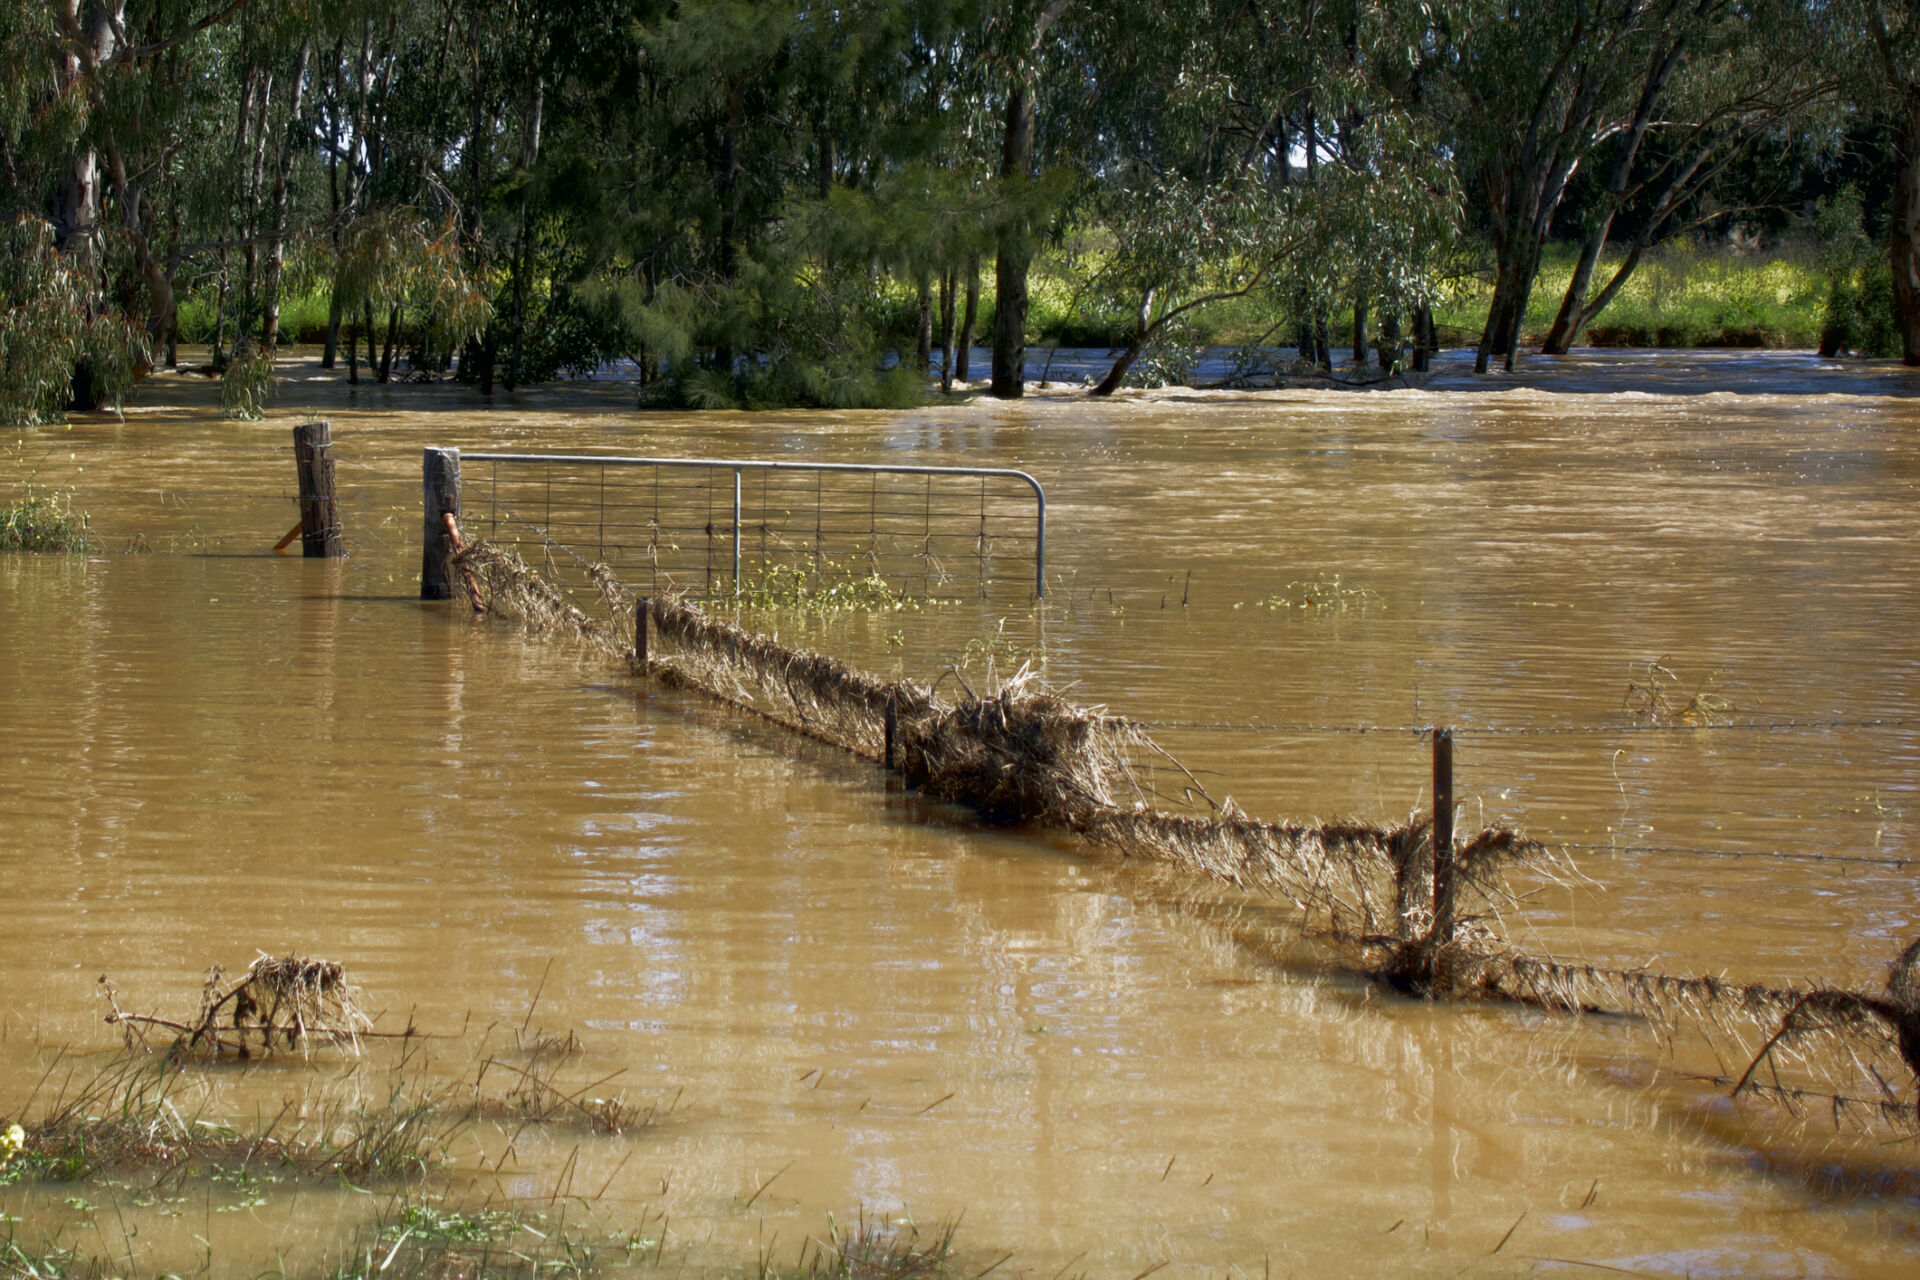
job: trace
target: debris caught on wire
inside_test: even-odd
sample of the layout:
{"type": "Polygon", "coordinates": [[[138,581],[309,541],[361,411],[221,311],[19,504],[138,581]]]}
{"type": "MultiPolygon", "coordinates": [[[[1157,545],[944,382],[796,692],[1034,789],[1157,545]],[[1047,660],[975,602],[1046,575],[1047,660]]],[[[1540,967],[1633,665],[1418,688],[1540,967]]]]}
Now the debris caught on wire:
{"type": "Polygon", "coordinates": [[[221,965],[209,969],[202,989],[199,1010],[190,1020],[176,1020],[149,1014],[128,1013],[121,1008],[115,986],[103,975],[98,982],[110,1009],[105,1021],[122,1027],[129,1047],[154,1048],[147,1038],[148,1030],[171,1031],[177,1036],[166,1049],[172,1058],[231,1055],[240,1060],[269,1056],[278,1051],[297,1051],[304,1056],[324,1045],[358,1053],[360,1041],[373,1034],[371,1021],[357,1006],[357,989],[349,984],[340,963],[296,956],[273,957],[261,954],[237,980],[228,981],[221,965]]]}
{"type": "MultiPolygon", "coordinates": [[[[1457,910],[1449,929],[1435,918],[1433,815],[1417,811],[1403,824],[1262,821],[1208,796],[1191,774],[1153,741],[1144,723],[1071,702],[1048,690],[1027,666],[980,694],[954,669],[955,698],[915,680],[881,681],[825,654],[795,649],[711,616],[677,598],[657,596],[647,602],[651,644],[644,672],[670,686],[695,690],[810,737],[872,759],[883,758],[890,710],[896,763],[908,781],[930,796],[969,806],[993,823],[1038,825],[1072,832],[1093,846],[1279,896],[1298,907],[1306,934],[1349,958],[1356,969],[1404,991],[1431,997],[1490,998],[1567,1012],[1611,1012],[1642,1019],[1670,1044],[1685,1029],[1751,1061],[1731,1092],[1771,1102],[1804,1120],[1810,1099],[1827,1100],[1834,1118],[1892,1126],[1905,1138],[1920,1137],[1920,1105],[1900,1097],[1920,1079],[1920,941],[1896,960],[1885,997],[1820,987],[1801,989],[1563,962],[1518,950],[1504,936],[1501,913],[1519,905],[1507,879],[1516,870],[1559,883],[1573,874],[1558,854],[1520,832],[1494,827],[1457,839],[1452,852],[1457,910]],[[1209,808],[1180,814],[1153,807],[1152,771],[1164,762],[1180,772],[1209,808]]],[[[634,598],[603,564],[586,569],[603,613],[590,614],[510,549],[476,540],[455,558],[476,576],[488,613],[519,620],[532,633],[564,636],[632,664],[634,598]]]]}

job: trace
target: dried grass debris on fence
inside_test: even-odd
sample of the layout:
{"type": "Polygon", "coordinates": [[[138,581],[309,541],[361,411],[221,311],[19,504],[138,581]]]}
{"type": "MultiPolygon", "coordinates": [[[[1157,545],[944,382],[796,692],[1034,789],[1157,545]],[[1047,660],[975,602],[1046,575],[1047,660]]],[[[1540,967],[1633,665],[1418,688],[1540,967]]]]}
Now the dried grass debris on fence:
{"type": "MultiPolygon", "coordinates": [[[[649,624],[664,647],[650,651],[647,671],[671,685],[694,689],[860,755],[881,757],[891,709],[897,763],[925,793],[971,807],[993,822],[1038,824],[1074,832],[1093,846],[1283,897],[1300,908],[1303,931],[1381,981],[1423,995],[1494,997],[1550,1009],[1623,1013],[1642,1019],[1670,1042],[1684,1027],[1698,1031],[1720,1052],[1752,1062],[1744,1076],[1711,1078],[1797,1111],[1810,1098],[1917,1133],[1915,1109],[1898,1096],[1899,1071],[1920,1077],[1920,942],[1898,961],[1885,998],[1824,988],[1798,989],[1568,963],[1519,951],[1507,939],[1502,915],[1520,905],[1507,880],[1516,869],[1558,883],[1572,874],[1544,845],[1508,828],[1489,827],[1452,845],[1456,914],[1444,927],[1436,918],[1432,814],[1417,814],[1397,825],[1349,821],[1268,822],[1213,798],[1135,722],[1070,702],[1024,669],[980,695],[950,668],[959,695],[943,699],[936,684],[877,680],[827,655],[795,649],[708,615],[678,599],[655,597],[647,605],[649,624]],[[1178,813],[1155,807],[1155,769],[1176,770],[1208,808],[1178,813]],[[1803,1084],[1777,1073],[1782,1066],[1801,1069],[1803,1084]]],[[[489,610],[520,618],[534,631],[567,633],[615,657],[632,652],[632,598],[603,565],[586,570],[604,617],[583,610],[517,556],[479,543],[464,552],[485,585],[489,610]]],[[[1723,704],[1705,693],[1676,708],[1663,667],[1643,690],[1645,715],[1668,719],[1710,718],[1723,704]]]]}
{"type": "MultiPolygon", "coordinates": [[[[1433,928],[1431,820],[1392,826],[1355,821],[1280,823],[1259,822],[1208,796],[1195,778],[1134,722],[1071,701],[1044,686],[1027,667],[981,694],[955,669],[948,672],[960,692],[950,699],[913,680],[881,682],[828,655],[797,649],[708,615],[678,599],[654,598],[648,604],[649,624],[661,647],[649,649],[649,672],[671,685],[696,689],[853,752],[878,759],[884,750],[889,712],[895,723],[897,760],[906,777],[928,795],[968,806],[997,824],[1032,823],[1075,832],[1097,847],[1194,871],[1229,884],[1278,893],[1297,903],[1331,938],[1360,945],[1409,982],[1431,950],[1406,945],[1433,928]],[[1163,766],[1181,775],[1184,794],[1209,806],[1205,812],[1172,813],[1153,807],[1155,771],[1163,766]]],[[[600,615],[587,614],[521,558],[477,542],[464,553],[484,583],[488,610],[519,619],[536,632],[559,630],[615,655],[630,649],[630,597],[603,565],[585,571],[599,598],[600,615]]],[[[1457,874],[1471,898],[1464,915],[1508,901],[1503,878],[1511,864],[1543,862],[1545,848],[1510,831],[1490,829],[1455,849],[1457,874]]]]}
{"type": "MultiPolygon", "coordinates": [[[[1763,1066],[1779,1088],[1781,1070],[1803,1065],[1825,1079],[1851,1071],[1857,1079],[1877,1087],[1877,1095],[1864,1101],[1873,1107],[1903,1107],[1915,1123],[1920,1123],[1920,1095],[1909,1109],[1896,1094],[1881,1058],[1896,1057],[1920,1083],[1920,940],[1913,941],[1889,966],[1884,995],[1871,995],[1830,988],[1815,988],[1799,994],[1733,1087],[1736,1096],[1753,1086],[1763,1066]]],[[[1835,1117],[1838,1121],[1841,1098],[1835,1097],[1835,1117]]]]}
{"type": "Polygon", "coordinates": [[[145,1036],[149,1029],[172,1031],[179,1037],[168,1047],[171,1056],[230,1053],[242,1060],[271,1053],[277,1046],[306,1053],[319,1043],[357,1051],[360,1038],[371,1032],[371,1022],[358,1008],[356,989],[349,984],[341,964],[290,954],[277,958],[261,954],[237,981],[228,982],[220,965],[210,969],[203,984],[198,1011],[191,1020],[166,1019],[157,1015],[128,1013],[120,1007],[116,989],[104,975],[99,982],[109,1008],[106,1022],[123,1027],[129,1047],[151,1047],[145,1036]]]}

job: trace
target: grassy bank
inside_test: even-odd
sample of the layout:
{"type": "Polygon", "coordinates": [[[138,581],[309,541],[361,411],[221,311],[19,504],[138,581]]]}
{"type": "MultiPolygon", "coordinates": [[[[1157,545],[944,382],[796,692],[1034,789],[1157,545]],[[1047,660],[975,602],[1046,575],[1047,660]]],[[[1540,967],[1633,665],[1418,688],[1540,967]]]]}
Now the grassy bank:
{"type": "MultiPolygon", "coordinates": [[[[280,320],[281,332],[292,342],[316,345],[324,342],[330,307],[330,295],[323,293],[287,298],[283,302],[280,320]]],[[[216,310],[214,298],[195,295],[181,299],[177,314],[179,342],[194,345],[211,344],[215,328],[216,310]]],[[[227,317],[227,338],[231,340],[233,315],[230,311],[227,317]]]]}
{"type": "MultiPolygon", "coordinates": [[[[1583,339],[1582,345],[1686,348],[1701,347],[1810,347],[1818,344],[1828,286],[1813,246],[1791,244],[1762,252],[1739,252],[1677,239],[1650,251],[1583,339]]],[[[1125,316],[1100,314],[1084,305],[1084,294],[1062,256],[1043,258],[1031,291],[1030,328],[1034,341],[1069,346],[1108,346],[1125,330],[1125,316]]],[[[1249,296],[1202,309],[1181,339],[1194,346],[1290,345],[1294,338],[1292,318],[1269,299],[1249,296]]],[[[1528,344],[1537,346],[1551,326],[1575,267],[1577,246],[1559,243],[1548,247],[1523,326],[1528,344]]],[[[1491,281],[1475,277],[1462,282],[1434,312],[1444,345],[1461,345],[1477,341],[1491,296],[1491,281]]],[[[1351,338],[1351,315],[1332,317],[1334,347],[1351,338]]],[[[1622,256],[1617,254],[1602,262],[1593,289],[1608,280],[1622,256]]]]}
{"type": "MultiPolygon", "coordinates": [[[[1582,340],[1582,345],[1684,348],[1709,347],[1810,347],[1818,344],[1828,285],[1812,246],[1789,245],[1763,252],[1738,252],[1676,240],[1650,252],[1582,340]]],[[[1030,287],[1029,338],[1031,344],[1107,348],[1123,338],[1129,317],[1089,305],[1084,274],[1093,255],[1082,245],[1071,254],[1063,252],[1039,257],[1030,287]]],[[[1219,302],[1197,312],[1178,338],[1192,347],[1291,346],[1296,335],[1293,318],[1270,298],[1253,296],[1219,302]]],[[[1578,248],[1565,244],[1548,246],[1523,327],[1528,345],[1538,345],[1550,328],[1573,272],[1578,248]]],[[[1468,278],[1434,310],[1443,345],[1467,345],[1477,341],[1491,296],[1490,279],[1468,278]]],[[[993,284],[990,274],[984,281],[976,342],[991,333],[993,284]]],[[[1334,349],[1351,339],[1351,314],[1331,317],[1334,349]]],[[[1597,270],[1595,289],[1611,275],[1622,255],[1613,255],[1597,270]]]]}
{"type": "MultiPolygon", "coordinates": [[[[1681,348],[1704,347],[1810,347],[1818,344],[1828,286],[1813,245],[1788,244],[1763,252],[1743,252],[1676,239],[1651,251],[1583,339],[1582,345],[1681,348]]],[[[1037,257],[1030,285],[1029,339],[1032,344],[1105,349],[1121,340],[1131,322],[1125,313],[1102,309],[1091,302],[1086,281],[1100,255],[1083,244],[1037,257]]],[[[1294,340],[1294,322],[1286,310],[1268,297],[1253,296],[1216,303],[1197,312],[1179,335],[1179,342],[1192,347],[1286,346],[1294,340]]],[[[1537,345],[1550,328],[1574,268],[1577,250],[1571,243],[1548,246],[1523,327],[1528,345],[1537,345]]],[[[1491,294],[1490,280],[1476,276],[1460,282],[1434,311],[1443,344],[1460,346],[1477,340],[1491,294]]],[[[282,331],[293,341],[314,345],[324,340],[329,307],[326,293],[288,299],[282,313],[282,331]]],[[[215,315],[209,298],[186,299],[180,307],[180,337],[184,342],[203,343],[212,339],[215,315]]],[[[890,328],[901,343],[910,343],[917,323],[917,301],[902,285],[890,302],[890,328]]],[[[990,270],[983,273],[974,341],[984,346],[993,330],[994,281],[990,270]]],[[[1349,340],[1350,316],[1332,317],[1334,348],[1349,340]]],[[[1596,273],[1596,289],[1610,276],[1621,257],[1615,254],[1596,273]]]]}
{"type": "MultiPolygon", "coordinates": [[[[1651,251],[1582,339],[1582,345],[1683,348],[1706,347],[1810,347],[1818,344],[1828,285],[1812,247],[1788,246],[1770,251],[1741,253],[1677,239],[1651,251]]],[[[1530,301],[1523,330],[1527,344],[1537,346],[1552,325],[1573,272],[1577,251],[1573,245],[1550,245],[1530,301]]],[[[1477,282],[1435,313],[1444,337],[1463,343],[1477,340],[1491,293],[1490,285],[1477,282]]],[[[1620,258],[1616,255],[1595,271],[1595,290],[1610,277],[1620,258]]]]}

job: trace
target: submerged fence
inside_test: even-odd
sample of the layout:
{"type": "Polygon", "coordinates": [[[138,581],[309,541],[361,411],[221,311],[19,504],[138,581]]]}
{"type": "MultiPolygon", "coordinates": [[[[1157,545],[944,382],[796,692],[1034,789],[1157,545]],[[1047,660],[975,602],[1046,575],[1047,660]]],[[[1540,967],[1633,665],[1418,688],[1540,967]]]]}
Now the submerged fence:
{"type": "Polygon", "coordinates": [[[467,535],[514,547],[543,562],[555,548],[584,563],[606,564],[626,581],[656,593],[673,590],[711,597],[738,592],[743,583],[779,568],[838,575],[877,576],[900,589],[926,595],[988,592],[998,582],[1030,584],[1033,598],[1045,595],[1046,499],[1040,483],[1026,472],[1010,468],[475,452],[429,449],[456,479],[441,486],[467,535]]]}
{"type": "MultiPolygon", "coordinates": [[[[1714,1065],[1694,1077],[1806,1116],[1811,1105],[1834,1118],[1920,1137],[1920,940],[1892,959],[1884,992],[1766,984],[1572,961],[1530,951],[1514,940],[1508,921],[1524,907],[1509,874],[1554,879],[1572,873],[1564,854],[1501,826],[1454,832],[1453,733],[1430,730],[1435,805],[1400,824],[1255,819],[1224,801],[1178,813],[1157,808],[1152,770],[1177,770],[1204,799],[1196,778],[1148,735],[1152,725],[1068,702],[1024,672],[983,693],[871,676],[827,655],[793,648],[703,613],[676,597],[628,587],[605,559],[587,562],[599,540],[574,548],[553,542],[554,524],[535,526],[543,560],[557,547],[582,567],[596,598],[583,608],[565,586],[502,542],[462,540],[456,458],[432,449],[427,454],[424,596],[445,598],[460,577],[476,611],[517,618],[531,630],[570,637],[629,663],[633,673],[696,692],[880,762],[929,795],[968,805],[991,820],[1055,827],[1123,857],[1160,862],[1218,883],[1256,891],[1298,909],[1294,931],[1343,965],[1405,991],[1434,997],[1496,999],[1555,1011],[1623,1013],[1650,1025],[1669,1054],[1684,1030],[1705,1040],[1714,1065]]],[[[1377,727],[1187,725],[1196,728],[1364,732],[1377,727]]],[[[482,501],[472,504],[467,533],[496,519],[482,501]]],[[[729,474],[737,493],[746,466],[729,474]]]]}

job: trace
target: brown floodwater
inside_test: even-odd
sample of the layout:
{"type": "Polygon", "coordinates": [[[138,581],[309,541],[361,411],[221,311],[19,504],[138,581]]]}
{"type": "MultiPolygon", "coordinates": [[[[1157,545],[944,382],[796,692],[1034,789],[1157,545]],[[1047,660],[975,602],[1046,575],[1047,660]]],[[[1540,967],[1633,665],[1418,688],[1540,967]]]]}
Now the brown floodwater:
{"type": "MultiPolygon", "coordinates": [[[[206,967],[294,949],[343,961],[383,1024],[438,1031],[423,1069],[455,1075],[488,1024],[579,1034],[568,1076],[662,1113],[619,1137],[530,1131],[493,1192],[543,1205],[564,1180],[675,1263],[751,1266],[856,1218],[963,1222],[958,1243],[1008,1276],[1475,1274],[1607,1269],[1695,1275],[1910,1275],[1920,1248],[1914,1146],[1842,1140],[1674,1073],[1657,1043],[1619,1022],[1406,1001],[1248,937],[1231,896],[1028,833],[990,830],[886,787],[875,767],[417,596],[421,447],[1021,466],[1048,488],[1051,596],[1037,607],[1015,590],[907,611],[767,623],[872,668],[926,676],[1033,662],[1076,697],[1140,718],[1212,791],[1261,816],[1405,818],[1430,784],[1422,725],[1453,724],[1468,820],[1506,821],[1569,849],[1581,877],[1539,890],[1508,925],[1530,948],[1599,963],[1873,989],[1916,928],[1920,622],[1920,374],[1780,354],[1576,356],[1484,382],[1448,372],[1420,391],[1146,392],[1099,404],[1063,394],[890,413],[637,414],[622,386],[580,383],[493,401],[452,386],[349,387],[293,359],[267,422],[221,421],[207,383],[156,377],[126,412],[11,433],[0,482],[70,487],[91,518],[98,554],[0,559],[0,1115],[16,1109],[59,1049],[83,1068],[115,1052],[95,980],[110,974],[125,1005],[190,1012],[206,967]],[[268,550],[294,519],[290,424],[317,412],[332,420],[350,557],[310,562],[268,550]],[[1651,733],[1635,711],[1652,662],[1672,674],[1670,710],[1705,691],[1736,728],[1651,733]],[[1271,606],[1335,575],[1350,594],[1319,610],[1271,606]]],[[[0,1189],[17,1229],[160,1267],[320,1266],[378,1199],[331,1187],[248,1197],[208,1182],[170,1204],[122,1205],[111,1187],[0,1189]]],[[[312,1088],[312,1069],[278,1066],[216,1076],[208,1107],[246,1113],[312,1088]]]]}

